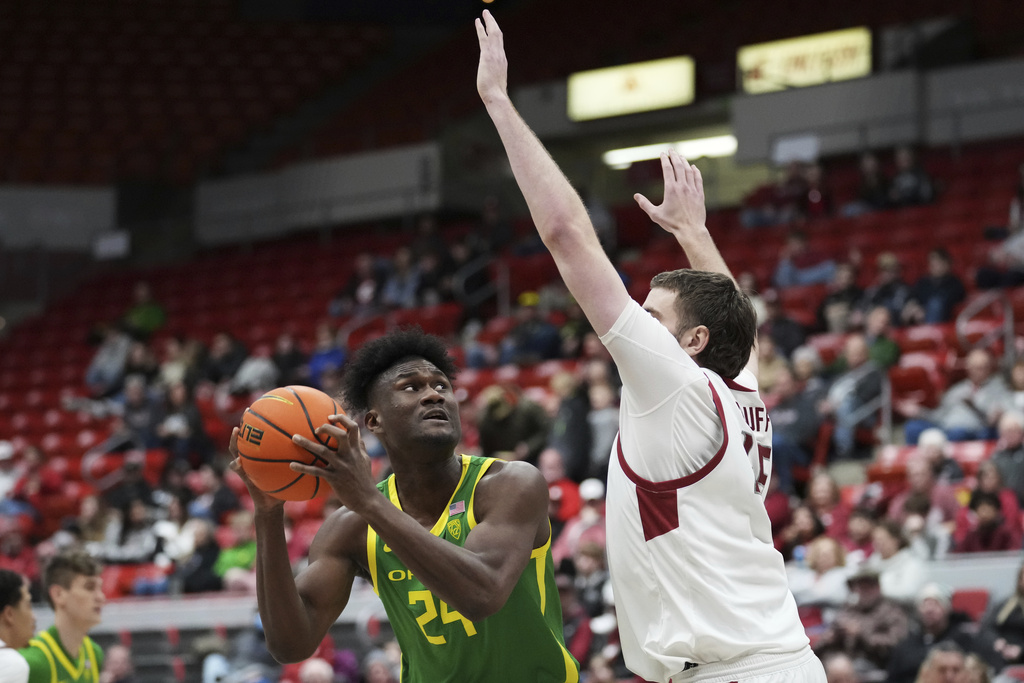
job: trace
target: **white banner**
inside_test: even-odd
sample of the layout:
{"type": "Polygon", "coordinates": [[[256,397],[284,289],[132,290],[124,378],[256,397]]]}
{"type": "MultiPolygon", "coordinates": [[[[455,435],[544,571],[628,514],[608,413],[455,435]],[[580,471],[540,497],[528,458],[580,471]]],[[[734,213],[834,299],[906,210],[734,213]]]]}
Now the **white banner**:
{"type": "Polygon", "coordinates": [[[752,94],[816,85],[862,77],[870,74],[872,67],[872,41],[870,28],[860,27],[741,47],[738,52],[737,60],[743,91],[752,94]]]}
{"type": "Polygon", "coordinates": [[[589,120],[679,106],[690,104],[694,98],[694,60],[684,56],[581,72],[570,75],[568,81],[568,117],[575,121],[589,120]]]}

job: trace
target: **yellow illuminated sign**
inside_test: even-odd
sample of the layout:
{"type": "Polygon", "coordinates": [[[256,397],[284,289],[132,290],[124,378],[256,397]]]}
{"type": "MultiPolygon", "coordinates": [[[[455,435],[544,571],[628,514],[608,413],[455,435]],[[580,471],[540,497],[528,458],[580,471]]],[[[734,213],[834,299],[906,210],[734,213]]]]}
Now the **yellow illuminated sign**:
{"type": "Polygon", "coordinates": [[[689,57],[677,57],[581,72],[570,75],[568,82],[568,115],[571,120],[581,121],[661,109],[689,104],[694,100],[694,60],[689,57]]]}
{"type": "Polygon", "coordinates": [[[872,64],[871,32],[866,26],[742,47],[738,52],[737,60],[743,91],[753,94],[816,85],[870,75],[872,64]]]}

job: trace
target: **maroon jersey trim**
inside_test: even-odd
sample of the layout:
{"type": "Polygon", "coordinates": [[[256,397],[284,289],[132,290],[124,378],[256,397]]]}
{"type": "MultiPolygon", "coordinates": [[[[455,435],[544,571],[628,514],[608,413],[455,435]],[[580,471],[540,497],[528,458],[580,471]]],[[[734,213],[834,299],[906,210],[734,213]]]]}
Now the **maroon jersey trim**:
{"type": "Polygon", "coordinates": [[[735,380],[727,379],[723,378],[723,381],[730,390],[736,391],[752,393],[756,392],[756,389],[752,388],[745,387],[739,384],[735,380]]]}
{"type": "Polygon", "coordinates": [[[718,451],[706,464],[697,471],[689,475],[676,479],[659,482],[652,482],[638,475],[627,463],[621,447],[621,436],[616,438],[617,457],[622,470],[637,488],[652,492],[673,491],[697,483],[711,472],[723,458],[729,442],[729,436],[726,424],[726,420],[720,397],[714,387],[709,380],[708,385],[711,391],[713,400],[723,427],[723,441],[718,451]]]}

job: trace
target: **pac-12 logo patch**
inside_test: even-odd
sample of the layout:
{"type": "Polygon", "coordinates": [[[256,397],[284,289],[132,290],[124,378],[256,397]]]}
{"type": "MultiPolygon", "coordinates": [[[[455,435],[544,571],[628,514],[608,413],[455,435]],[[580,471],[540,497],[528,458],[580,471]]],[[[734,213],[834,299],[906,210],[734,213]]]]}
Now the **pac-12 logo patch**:
{"type": "Polygon", "coordinates": [[[459,540],[461,536],[461,520],[457,519],[449,521],[447,525],[447,531],[454,539],[459,540]]]}

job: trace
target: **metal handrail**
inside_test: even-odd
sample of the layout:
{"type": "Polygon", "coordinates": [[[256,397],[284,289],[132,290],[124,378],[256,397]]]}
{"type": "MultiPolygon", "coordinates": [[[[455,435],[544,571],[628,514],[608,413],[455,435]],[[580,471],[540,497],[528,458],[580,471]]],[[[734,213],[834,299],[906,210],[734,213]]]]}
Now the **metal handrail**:
{"type": "Polygon", "coordinates": [[[1004,361],[1008,367],[1014,360],[1014,328],[1015,324],[1013,308],[1008,297],[1004,291],[999,288],[982,293],[967,303],[955,320],[955,328],[958,342],[961,347],[970,351],[979,348],[988,348],[998,339],[1002,337],[1004,344],[1004,361]],[[972,344],[967,336],[967,326],[969,322],[987,309],[997,303],[1001,306],[1003,317],[1001,326],[993,329],[984,334],[972,344]]]}

